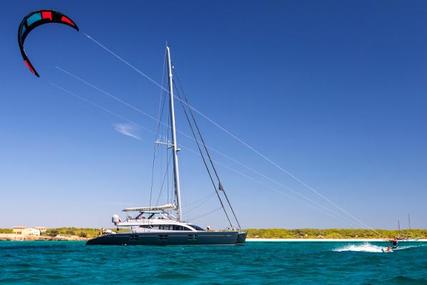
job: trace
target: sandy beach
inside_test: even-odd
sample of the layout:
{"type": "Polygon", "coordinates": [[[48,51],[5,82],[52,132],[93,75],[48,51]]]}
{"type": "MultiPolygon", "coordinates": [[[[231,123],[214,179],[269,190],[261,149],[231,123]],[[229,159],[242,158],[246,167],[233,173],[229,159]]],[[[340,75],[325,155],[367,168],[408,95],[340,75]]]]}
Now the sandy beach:
{"type": "MultiPolygon", "coordinates": [[[[390,240],[386,238],[384,239],[280,239],[258,238],[247,238],[246,241],[251,242],[383,242],[388,241],[390,240]]],[[[401,240],[401,242],[427,242],[427,239],[408,239],[406,240],[401,240]]]]}
{"type": "Polygon", "coordinates": [[[77,236],[67,236],[63,235],[51,236],[43,236],[45,235],[38,236],[30,235],[10,234],[0,234],[0,241],[78,241],[82,240],[83,241],[88,239],[77,236]]]}

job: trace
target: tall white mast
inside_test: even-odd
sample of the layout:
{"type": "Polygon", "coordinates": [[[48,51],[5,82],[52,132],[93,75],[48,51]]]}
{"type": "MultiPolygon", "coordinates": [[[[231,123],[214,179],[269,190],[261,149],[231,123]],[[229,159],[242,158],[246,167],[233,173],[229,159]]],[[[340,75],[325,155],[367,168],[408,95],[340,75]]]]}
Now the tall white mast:
{"type": "Polygon", "coordinates": [[[166,46],[167,57],[168,71],[169,96],[170,102],[170,114],[171,126],[172,146],[173,160],[174,180],[174,184],[176,200],[177,214],[177,220],[180,221],[182,220],[181,200],[180,191],[180,185],[179,168],[178,157],[177,153],[179,149],[178,148],[176,136],[175,114],[174,103],[174,98],[173,79],[171,57],[170,50],[169,46],[166,46]]]}

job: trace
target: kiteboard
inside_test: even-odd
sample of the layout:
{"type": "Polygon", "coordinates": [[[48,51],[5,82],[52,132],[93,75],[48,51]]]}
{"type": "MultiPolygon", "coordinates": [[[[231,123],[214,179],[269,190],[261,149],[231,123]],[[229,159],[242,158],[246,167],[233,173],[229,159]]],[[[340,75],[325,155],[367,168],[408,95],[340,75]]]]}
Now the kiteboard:
{"type": "Polygon", "coordinates": [[[387,247],[382,248],[382,252],[387,253],[394,252],[394,248],[389,246],[387,247]]]}

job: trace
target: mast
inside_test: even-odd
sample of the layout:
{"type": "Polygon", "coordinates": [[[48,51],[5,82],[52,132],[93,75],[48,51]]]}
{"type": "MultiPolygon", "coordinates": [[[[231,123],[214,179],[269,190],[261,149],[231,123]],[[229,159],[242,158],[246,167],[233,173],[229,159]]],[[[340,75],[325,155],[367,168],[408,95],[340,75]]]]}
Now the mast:
{"type": "Polygon", "coordinates": [[[172,67],[170,50],[169,46],[166,46],[167,58],[168,74],[169,94],[170,116],[172,144],[173,167],[174,175],[174,185],[176,201],[177,220],[180,221],[182,220],[181,200],[180,191],[180,187],[179,166],[178,157],[177,153],[179,150],[177,143],[176,134],[175,113],[174,102],[174,95],[173,82],[172,67]]]}
{"type": "Polygon", "coordinates": [[[409,212],[408,214],[408,227],[410,231],[411,229],[411,218],[409,212]]]}

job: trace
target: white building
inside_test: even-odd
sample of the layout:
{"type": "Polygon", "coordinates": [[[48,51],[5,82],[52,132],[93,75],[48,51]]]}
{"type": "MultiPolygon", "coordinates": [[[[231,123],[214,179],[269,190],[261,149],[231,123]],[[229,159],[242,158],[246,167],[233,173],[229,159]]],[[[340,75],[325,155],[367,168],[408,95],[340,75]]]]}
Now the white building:
{"type": "Polygon", "coordinates": [[[41,232],[39,229],[33,228],[29,228],[22,226],[17,226],[13,228],[13,233],[20,235],[27,236],[40,236],[41,232]]]}

